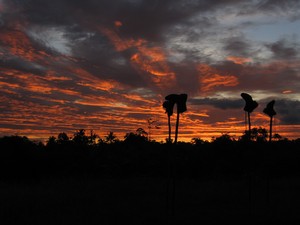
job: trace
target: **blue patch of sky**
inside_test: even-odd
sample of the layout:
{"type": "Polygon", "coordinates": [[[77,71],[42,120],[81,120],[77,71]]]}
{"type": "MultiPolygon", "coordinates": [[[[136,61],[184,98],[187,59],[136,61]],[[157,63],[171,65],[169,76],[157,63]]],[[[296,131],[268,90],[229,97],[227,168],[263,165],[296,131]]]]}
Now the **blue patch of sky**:
{"type": "Polygon", "coordinates": [[[276,23],[270,24],[266,24],[258,25],[246,28],[244,31],[246,37],[252,40],[263,42],[274,42],[279,40],[283,38],[292,38],[300,41],[300,21],[296,21],[292,22],[288,21],[281,21],[276,23]]]}

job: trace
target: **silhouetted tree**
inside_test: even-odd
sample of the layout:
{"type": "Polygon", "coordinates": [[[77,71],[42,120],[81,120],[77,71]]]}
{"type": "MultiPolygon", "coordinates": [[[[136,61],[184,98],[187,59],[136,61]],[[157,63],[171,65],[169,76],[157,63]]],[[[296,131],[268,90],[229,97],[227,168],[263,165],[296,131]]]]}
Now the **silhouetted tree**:
{"type": "Polygon", "coordinates": [[[96,139],[99,138],[99,134],[98,136],[92,129],[90,132],[90,135],[88,137],[88,145],[95,145],[96,143],[96,139]]]}
{"type": "Polygon", "coordinates": [[[114,132],[111,131],[109,132],[108,133],[105,137],[105,142],[111,144],[116,142],[117,141],[117,137],[114,133],[114,132]]]}
{"type": "Polygon", "coordinates": [[[173,109],[175,102],[166,101],[163,103],[163,107],[166,111],[168,118],[168,136],[167,143],[172,143],[171,138],[171,125],[170,118],[173,114],[173,109]]]}
{"type": "Polygon", "coordinates": [[[236,140],[233,137],[227,133],[225,133],[218,137],[213,137],[212,140],[213,143],[223,144],[227,144],[232,142],[236,140]]]}
{"type": "Polygon", "coordinates": [[[187,110],[186,104],[187,98],[188,97],[187,94],[179,94],[181,95],[175,94],[171,94],[165,97],[166,101],[163,103],[163,107],[165,108],[168,115],[169,136],[169,140],[171,140],[171,132],[170,117],[173,113],[173,109],[175,104],[177,104],[177,117],[176,121],[175,140],[174,142],[176,145],[178,136],[179,119],[179,115],[187,110]]]}
{"type": "Polygon", "coordinates": [[[47,148],[51,148],[55,146],[56,144],[56,137],[52,136],[50,136],[47,141],[46,146],[47,148]]]}
{"type": "Polygon", "coordinates": [[[250,140],[258,142],[265,142],[267,140],[268,134],[267,130],[264,128],[261,127],[257,128],[252,128],[249,134],[249,131],[245,131],[244,135],[242,136],[240,140],[249,140],[249,136],[250,138],[250,140]]]}
{"type": "Polygon", "coordinates": [[[270,129],[269,142],[273,141],[272,140],[272,129],[273,117],[274,115],[275,117],[276,113],[273,107],[274,107],[275,101],[276,100],[272,100],[272,101],[268,103],[266,107],[266,108],[262,111],[270,117],[270,129]]]}
{"type": "Polygon", "coordinates": [[[67,144],[65,143],[69,142],[70,139],[66,133],[62,132],[63,133],[59,133],[56,141],[58,144],[67,144]]]}
{"type": "Polygon", "coordinates": [[[246,104],[244,108],[244,111],[247,112],[248,118],[248,130],[250,135],[251,131],[251,126],[250,113],[253,112],[254,109],[257,108],[258,104],[255,100],[254,102],[252,98],[249,94],[245,93],[241,93],[241,97],[245,100],[246,104]]]}
{"type": "Polygon", "coordinates": [[[84,146],[88,145],[89,141],[88,136],[86,136],[85,131],[85,129],[81,129],[75,132],[72,140],[73,140],[76,145],[84,146]]]}
{"type": "Polygon", "coordinates": [[[141,135],[137,133],[129,132],[131,133],[127,133],[124,137],[124,142],[126,143],[135,144],[139,144],[147,142],[147,137],[143,135],[141,135]]]}
{"type": "Polygon", "coordinates": [[[148,133],[142,128],[138,128],[136,131],[136,135],[140,136],[147,137],[148,133]]]}
{"type": "Polygon", "coordinates": [[[197,137],[195,137],[191,139],[191,143],[195,145],[201,145],[205,143],[205,140],[202,139],[197,137]]]}
{"type": "Polygon", "coordinates": [[[257,141],[259,142],[263,142],[267,141],[268,133],[266,129],[261,127],[257,128],[253,128],[252,130],[252,134],[251,132],[252,137],[251,137],[252,139],[257,141]]]}
{"type": "Polygon", "coordinates": [[[274,138],[277,142],[278,141],[282,140],[282,136],[280,134],[276,133],[273,135],[273,140],[274,138]]]}
{"type": "Polygon", "coordinates": [[[22,157],[25,153],[25,155],[32,152],[32,151],[36,146],[36,144],[30,140],[25,136],[22,136],[15,135],[11,136],[5,136],[0,138],[1,153],[6,153],[9,155],[13,155],[17,157],[22,157]]]}

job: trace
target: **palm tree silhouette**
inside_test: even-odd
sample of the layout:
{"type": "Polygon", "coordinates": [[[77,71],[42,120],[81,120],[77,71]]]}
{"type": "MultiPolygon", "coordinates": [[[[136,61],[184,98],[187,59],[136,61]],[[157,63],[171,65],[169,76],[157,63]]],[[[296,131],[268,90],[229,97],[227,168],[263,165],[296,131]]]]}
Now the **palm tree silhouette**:
{"type": "MultiPolygon", "coordinates": [[[[175,139],[174,144],[177,144],[178,133],[179,121],[180,113],[184,113],[187,109],[186,104],[187,98],[187,94],[171,94],[165,97],[165,99],[166,100],[163,104],[163,108],[165,108],[168,118],[169,135],[168,142],[171,143],[171,127],[170,118],[173,114],[173,110],[175,103],[177,106],[177,117],[176,124],[175,139]]],[[[167,210],[170,215],[174,216],[174,211],[175,203],[174,205],[175,197],[175,190],[176,168],[175,170],[176,165],[174,156],[174,152],[172,155],[171,152],[171,146],[172,148],[171,144],[168,149],[168,175],[167,188],[168,186],[167,193],[167,210]],[[168,207],[171,206],[171,208],[168,207]]],[[[169,223],[169,216],[168,218],[168,225],[169,223]]]]}
{"type": "Polygon", "coordinates": [[[273,100],[269,102],[266,107],[266,108],[262,111],[270,117],[270,131],[269,142],[271,142],[272,138],[272,130],[273,116],[277,115],[276,114],[276,113],[273,107],[274,107],[275,101],[276,100],[273,100]]]}
{"type": "Polygon", "coordinates": [[[171,141],[171,129],[170,118],[173,114],[173,110],[175,103],[177,106],[177,117],[176,122],[175,139],[174,143],[176,144],[177,143],[178,133],[179,121],[180,113],[182,113],[186,111],[187,109],[186,104],[187,98],[187,94],[179,94],[181,95],[175,94],[171,94],[165,97],[166,101],[163,104],[163,106],[166,110],[167,115],[168,113],[168,118],[169,136],[169,141],[171,141]]]}
{"type": "MultiPolygon", "coordinates": [[[[248,130],[249,140],[251,136],[251,126],[250,113],[253,112],[254,109],[257,108],[258,104],[256,101],[254,101],[250,95],[246,93],[241,93],[241,97],[245,100],[246,104],[244,108],[244,111],[247,112],[248,118],[248,130]]],[[[246,119],[245,120],[246,122],[246,119]]]]}
{"type": "Polygon", "coordinates": [[[163,108],[165,109],[168,116],[168,135],[169,133],[168,139],[168,143],[171,143],[171,127],[170,118],[173,114],[173,109],[175,102],[165,101],[163,104],[163,108]]]}
{"type": "Polygon", "coordinates": [[[105,142],[111,144],[115,142],[116,142],[117,138],[117,136],[113,133],[115,132],[110,131],[110,133],[109,131],[105,137],[105,142]]]}

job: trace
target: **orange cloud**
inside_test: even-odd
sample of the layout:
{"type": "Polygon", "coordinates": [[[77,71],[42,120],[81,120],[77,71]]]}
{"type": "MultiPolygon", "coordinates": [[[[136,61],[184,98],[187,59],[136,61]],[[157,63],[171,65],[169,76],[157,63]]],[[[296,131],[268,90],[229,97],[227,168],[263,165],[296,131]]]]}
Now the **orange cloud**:
{"type": "Polygon", "coordinates": [[[115,21],[114,23],[115,27],[121,27],[123,25],[121,21],[115,21]]]}
{"type": "Polygon", "coordinates": [[[108,38],[114,46],[117,51],[123,51],[128,49],[132,47],[136,47],[140,45],[145,41],[141,39],[136,40],[130,39],[122,39],[114,30],[103,27],[98,27],[98,28],[104,35],[108,37],[108,38]]]}
{"type": "Polygon", "coordinates": [[[281,94],[290,94],[294,92],[291,90],[285,90],[281,92],[283,93],[281,94]]]}
{"type": "Polygon", "coordinates": [[[131,60],[133,67],[137,69],[138,71],[145,72],[151,76],[151,80],[158,86],[162,87],[169,86],[174,83],[175,79],[175,74],[169,67],[166,61],[166,56],[162,48],[155,46],[149,48],[147,40],[141,39],[125,39],[120,37],[117,32],[111,29],[100,27],[100,31],[107,36],[114,46],[117,51],[122,51],[126,50],[130,48],[134,48],[137,52],[131,56],[131,60]]]}
{"type": "Polygon", "coordinates": [[[73,80],[69,77],[65,76],[59,76],[54,72],[56,71],[51,71],[49,70],[44,77],[45,80],[50,81],[68,81],[73,80]]]}
{"type": "MultiPolygon", "coordinates": [[[[46,57],[50,57],[46,52],[42,51],[36,51],[31,42],[29,38],[25,33],[20,30],[16,29],[10,29],[2,30],[0,34],[0,43],[7,47],[11,54],[17,56],[22,57],[22,58],[32,62],[42,60],[46,57]]],[[[16,25],[14,26],[18,27],[21,25],[16,25]]]]}
{"type": "Polygon", "coordinates": [[[252,59],[251,58],[247,58],[234,56],[228,56],[226,59],[235,63],[236,64],[243,64],[247,63],[252,62],[252,59]]]}
{"type": "Polygon", "coordinates": [[[201,91],[206,92],[213,90],[216,87],[221,86],[225,86],[230,87],[237,86],[239,83],[237,77],[233,75],[220,75],[218,71],[210,66],[205,64],[201,64],[197,68],[200,74],[201,91]]]}
{"type": "Polygon", "coordinates": [[[124,97],[130,101],[143,102],[143,104],[147,104],[145,105],[149,104],[151,105],[155,104],[156,101],[155,100],[151,100],[144,98],[140,95],[136,94],[123,94],[123,98],[124,97]]]}
{"type": "Polygon", "coordinates": [[[124,85],[123,85],[118,82],[114,80],[105,80],[95,76],[91,74],[87,71],[81,68],[70,68],[71,72],[75,74],[80,80],[77,84],[81,86],[85,86],[95,90],[110,91],[114,90],[115,89],[119,90],[123,90],[124,85]]]}

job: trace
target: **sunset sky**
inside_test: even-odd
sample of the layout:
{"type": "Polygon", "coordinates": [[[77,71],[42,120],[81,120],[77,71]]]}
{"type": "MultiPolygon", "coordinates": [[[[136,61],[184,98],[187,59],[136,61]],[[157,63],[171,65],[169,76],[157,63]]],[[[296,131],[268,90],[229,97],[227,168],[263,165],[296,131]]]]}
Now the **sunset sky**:
{"type": "MultiPolygon", "coordinates": [[[[292,0],[115,0],[0,0],[0,136],[9,135],[24,135],[37,140],[46,140],[49,136],[64,132],[71,136],[78,129],[93,130],[103,138],[109,131],[114,131],[120,140],[128,132],[133,132],[140,127],[148,131],[147,119],[152,118],[160,123],[160,129],[151,129],[151,138],[163,141],[167,136],[167,116],[162,106],[165,96],[172,93],[188,93],[187,111],[181,115],[179,131],[179,140],[188,141],[195,137],[210,140],[212,136],[219,136],[224,132],[239,138],[245,130],[244,111],[244,100],[239,96],[243,92],[249,93],[260,105],[251,115],[253,119],[252,126],[268,128],[269,118],[262,112],[268,102],[275,99],[275,111],[274,132],[290,139],[300,138],[300,0],[292,0]]],[[[176,116],[172,115],[173,131],[176,116]]]]}

